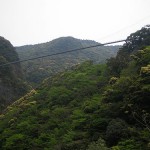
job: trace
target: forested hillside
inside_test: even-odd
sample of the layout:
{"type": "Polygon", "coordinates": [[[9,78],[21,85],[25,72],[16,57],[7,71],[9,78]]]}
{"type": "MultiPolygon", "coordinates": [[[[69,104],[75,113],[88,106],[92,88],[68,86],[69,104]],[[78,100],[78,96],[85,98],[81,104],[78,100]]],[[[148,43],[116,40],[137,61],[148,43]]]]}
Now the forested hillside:
{"type": "MultiPolygon", "coordinates": [[[[27,87],[25,83],[24,84],[23,79],[22,70],[20,64],[16,64],[18,65],[12,65],[0,67],[0,112],[9,104],[15,100],[22,96],[26,93],[27,93],[27,87]]],[[[18,55],[15,50],[15,49],[8,40],[7,40],[2,37],[0,37],[0,64],[4,64],[12,61],[16,61],[19,60],[18,55]]]]}
{"type": "Polygon", "coordinates": [[[74,67],[66,72],[60,73],[51,78],[45,79],[41,86],[32,91],[9,106],[5,112],[0,117],[0,149],[5,150],[86,150],[150,150],[150,27],[147,26],[132,34],[127,38],[128,40],[119,51],[116,57],[108,60],[107,64],[93,64],[90,60],[74,67]]]}
{"type": "MultiPolygon", "coordinates": [[[[68,69],[77,64],[85,61],[86,60],[91,60],[95,62],[96,63],[102,63],[106,62],[106,59],[116,56],[117,52],[118,51],[120,46],[102,46],[104,47],[93,48],[81,51],[78,51],[61,55],[54,56],[27,62],[23,63],[22,62],[22,67],[26,76],[27,81],[34,85],[41,82],[41,81],[47,77],[51,77],[57,73],[65,70],[68,69]]],[[[45,43],[33,45],[30,45],[18,47],[16,49],[18,53],[21,60],[44,55],[57,53],[59,52],[63,52],[69,50],[85,47],[98,44],[97,42],[88,40],[82,40],[76,39],[72,37],[62,37],[46,43],[45,43]]]]}

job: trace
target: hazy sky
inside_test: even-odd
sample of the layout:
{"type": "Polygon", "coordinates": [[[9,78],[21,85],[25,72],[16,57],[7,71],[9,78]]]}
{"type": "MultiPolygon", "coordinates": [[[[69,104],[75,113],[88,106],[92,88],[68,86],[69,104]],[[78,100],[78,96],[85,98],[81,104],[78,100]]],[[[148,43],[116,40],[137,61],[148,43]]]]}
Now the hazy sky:
{"type": "Polygon", "coordinates": [[[11,41],[14,46],[18,46],[28,44],[33,44],[45,42],[50,41],[53,39],[64,36],[72,36],[76,38],[84,39],[88,39],[95,40],[102,43],[126,38],[130,33],[134,32],[142,27],[147,24],[150,24],[150,0],[0,0],[0,35],[11,41]]]}

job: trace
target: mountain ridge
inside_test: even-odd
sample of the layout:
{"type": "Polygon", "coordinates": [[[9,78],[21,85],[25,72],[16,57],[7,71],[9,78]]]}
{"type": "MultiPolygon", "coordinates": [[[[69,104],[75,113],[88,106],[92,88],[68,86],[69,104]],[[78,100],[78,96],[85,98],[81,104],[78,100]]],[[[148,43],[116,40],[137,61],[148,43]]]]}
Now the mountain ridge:
{"type": "MultiPolygon", "coordinates": [[[[85,50],[82,50],[61,55],[51,57],[33,61],[25,63],[22,66],[23,68],[28,81],[32,83],[38,83],[42,81],[45,77],[52,76],[57,73],[66,70],[64,69],[68,69],[74,65],[82,62],[87,60],[91,60],[96,63],[104,63],[108,58],[113,57],[117,54],[117,52],[120,47],[121,46],[103,46],[101,47],[93,48],[85,50]],[[37,78],[37,74],[42,77],[37,78]],[[43,70],[42,70],[38,68],[43,68],[43,70]],[[34,71],[35,72],[37,73],[35,75],[34,71]],[[31,65],[32,63],[32,67],[31,69],[31,65]]],[[[33,57],[37,57],[39,56],[52,54],[62,52],[69,50],[95,45],[99,44],[100,43],[90,40],[82,40],[74,38],[75,37],[61,37],[57,39],[55,39],[49,42],[33,45],[28,45],[20,47],[16,47],[20,60],[33,57]]]]}

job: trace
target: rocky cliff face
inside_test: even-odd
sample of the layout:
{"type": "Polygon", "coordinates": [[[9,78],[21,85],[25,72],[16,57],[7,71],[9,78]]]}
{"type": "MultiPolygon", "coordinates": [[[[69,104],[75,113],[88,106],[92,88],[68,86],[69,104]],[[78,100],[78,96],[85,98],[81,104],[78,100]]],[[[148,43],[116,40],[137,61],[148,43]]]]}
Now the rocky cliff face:
{"type": "MultiPolygon", "coordinates": [[[[19,63],[14,65],[2,66],[0,68],[0,112],[9,104],[18,98],[23,95],[27,92],[27,86],[24,82],[23,79],[22,70],[19,63]]],[[[2,37],[0,37],[0,64],[4,64],[10,62],[19,60],[18,56],[15,50],[15,49],[10,42],[2,37]]]]}

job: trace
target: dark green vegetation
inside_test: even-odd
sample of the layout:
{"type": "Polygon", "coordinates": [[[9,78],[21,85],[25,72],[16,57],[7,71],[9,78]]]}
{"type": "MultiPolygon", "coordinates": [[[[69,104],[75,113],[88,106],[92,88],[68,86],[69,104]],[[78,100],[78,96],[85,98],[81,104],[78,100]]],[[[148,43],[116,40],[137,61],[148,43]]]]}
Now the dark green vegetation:
{"type": "MultiPolygon", "coordinates": [[[[3,108],[15,100],[22,96],[26,93],[27,93],[27,87],[23,81],[22,76],[22,71],[20,65],[21,64],[16,64],[18,65],[11,65],[3,67],[0,67],[0,113],[3,109],[3,108]]],[[[11,43],[2,37],[0,37],[0,64],[9,63],[7,62],[15,61],[19,60],[18,55],[15,50],[11,43]]]]}
{"type": "Polygon", "coordinates": [[[118,53],[116,58],[112,58],[105,64],[99,64],[95,65],[90,61],[85,62],[81,65],[75,66],[72,70],[57,74],[54,78],[45,79],[41,86],[37,89],[32,91],[8,107],[6,111],[0,117],[0,149],[5,150],[86,150],[150,150],[150,28],[148,27],[143,28],[130,36],[131,40],[124,44],[118,53]]]}
{"type": "MultiPolygon", "coordinates": [[[[62,71],[67,70],[73,66],[86,60],[91,60],[97,63],[104,63],[108,58],[116,56],[117,52],[118,51],[120,46],[103,46],[103,47],[87,49],[87,50],[78,51],[61,55],[54,56],[27,62],[23,63],[22,62],[22,67],[26,76],[27,81],[31,83],[33,85],[37,85],[34,83],[39,83],[44,79],[47,77],[51,77],[57,73],[62,71]]],[[[29,45],[15,48],[17,51],[21,60],[24,59],[50,54],[52,54],[65,51],[84,47],[93,45],[97,45],[98,43],[93,41],[87,40],[82,40],[76,39],[72,37],[62,37],[46,43],[33,45],[29,45]]]]}

